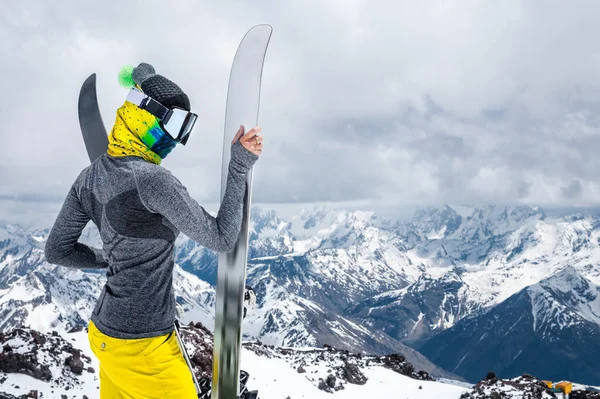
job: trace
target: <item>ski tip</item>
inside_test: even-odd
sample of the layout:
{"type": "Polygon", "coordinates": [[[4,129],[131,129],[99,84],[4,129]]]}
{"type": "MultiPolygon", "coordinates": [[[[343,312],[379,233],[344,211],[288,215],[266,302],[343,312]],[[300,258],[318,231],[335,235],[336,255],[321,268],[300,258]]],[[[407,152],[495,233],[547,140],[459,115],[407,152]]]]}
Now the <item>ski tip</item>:
{"type": "Polygon", "coordinates": [[[261,31],[263,31],[262,33],[267,35],[270,38],[273,33],[273,28],[271,25],[267,24],[258,24],[249,29],[248,30],[244,36],[244,38],[251,34],[255,34],[261,31]]]}
{"type": "Polygon", "coordinates": [[[80,92],[79,101],[81,102],[85,92],[86,92],[91,89],[95,91],[96,85],[96,73],[94,73],[89,76],[86,79],[83,83],[81,87],[80,92]]]}
{"type": "Polygon", "coordinates": [[[246,35],[249,33],[261,30],[269,31],[268,32],[269,37],[271,35],[273,31],[273,27],[269,24],[258,24],[249,29],[246,35]]]}
{"type": "Polygon", "coordinates": [[[96,73],[93,73],[84,81],[81,87],[79,97],[79,110],[81,113],[81,106],[87,102],[89,102],[88,96],[85,94],[90,91],[94,93],[92,98],[96,99],[96,73]]]}
{"type": "Polygon", "coordinates": [[[273,30],[273,29],[272,25],[268,24],[258,24],[256,25],[252,28],[250,29],[253,29],[261,27],[267,28],[271,30],[273,30]]]}
{"type": "Polygon", "coordinates": [[[96,79],[96,73],[92,73],[92,74],[88,76],[84,82],[84,86],[86,84],[95,83],[96,79]]]}

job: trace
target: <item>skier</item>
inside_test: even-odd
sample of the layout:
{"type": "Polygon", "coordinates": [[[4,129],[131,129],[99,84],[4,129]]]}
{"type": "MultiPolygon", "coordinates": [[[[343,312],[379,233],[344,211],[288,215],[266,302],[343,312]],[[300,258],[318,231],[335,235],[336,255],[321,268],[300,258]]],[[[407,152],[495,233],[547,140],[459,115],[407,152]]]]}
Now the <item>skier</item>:
{"type": "Polygon", "coordinates": [[[137,67],[122,71],[119,79],[131,89],[128,99],[117,111],[116,121],[110,133],[108,150],[80,173],[69,191],[46,242],[45,255],[49,263],[81,269],[107,269],[107,280],[87,326],[89,342],[100,363],[100,398],[117,398],[197,398],[190,370],[187,366],[173,332],[176,309],[173,287],[174,243],[180,232],[202,245],[217,252],[227,252],[233,249],[241,228],[243,203],[246,187],[246,175],[263,151],[263,140],[258,126],[245,133],[241,126],[232,142],[226,190],[217,217],[213,217],[191,197],[182,183],[160,164],[178,142],[185,145],[196,117],[191,111],[189,97],[174,83],[156,72],[150,64],[142,63],[137,67]],[[93,248],[78,242],[82,230],[91,219],[98,226],[104,249],[93,248]],[[161,118],[160,110],[169,111],[170,118],[161,118]]]}

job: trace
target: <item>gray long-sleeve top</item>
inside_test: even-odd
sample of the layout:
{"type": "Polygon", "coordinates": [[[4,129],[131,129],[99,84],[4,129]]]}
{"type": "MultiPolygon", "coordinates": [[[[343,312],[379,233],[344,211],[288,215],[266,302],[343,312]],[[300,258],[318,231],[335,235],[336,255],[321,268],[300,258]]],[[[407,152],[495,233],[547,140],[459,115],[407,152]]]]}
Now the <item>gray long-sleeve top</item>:
{"type": "Polygon", "coordinates": [[[80,173],[69,192],[46,242],[45,255],[49,263],[83,269],[107,269],[107,281],[94,309],[91,319],[100,331],[112,337],[128,339],[159,336],[173,331],[175,316],[175,301],[172,283],[174,260],[174,242],[180,231],[201,245],[218,252],[227,252],[233,249],[241,228],[243,203],[246,187],[246,175],[258,157],[236,142],[232,147],[226,191],[216,218],[207,213],[189,194],[185,187],[167,169],[134,156],[114,157],[105,153],[80,173]],[[83,229],[90,219],[97,225],[103,244],[102,250],[77,242],[83,229]]]}

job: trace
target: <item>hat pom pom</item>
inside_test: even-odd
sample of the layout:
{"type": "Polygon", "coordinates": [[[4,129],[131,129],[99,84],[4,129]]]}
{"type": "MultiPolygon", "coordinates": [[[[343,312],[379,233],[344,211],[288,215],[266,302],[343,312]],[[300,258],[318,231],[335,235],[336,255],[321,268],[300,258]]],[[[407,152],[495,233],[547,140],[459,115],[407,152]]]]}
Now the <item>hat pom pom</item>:
{"type": "Polygon", "coordinates": [[[132,65],[128,65],[123,67],[119,73],[119,82],[123,87],[127,88],[131,88],[135,86],[135,82],[133,78],[134,67],[132,65]]]}

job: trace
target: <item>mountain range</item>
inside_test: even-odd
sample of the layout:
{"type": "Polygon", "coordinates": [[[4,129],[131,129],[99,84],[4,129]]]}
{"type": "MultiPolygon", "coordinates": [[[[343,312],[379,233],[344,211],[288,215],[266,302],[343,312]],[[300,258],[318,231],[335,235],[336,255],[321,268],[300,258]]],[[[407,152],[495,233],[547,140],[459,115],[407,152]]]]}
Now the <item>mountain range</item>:
{"type": "MultiPolygon", "coordinates": [[[[600,385],[597,338],[600,321],[600,301],[597,297],[600,280],[600,218],[592,212],[551,216],[539,207],[519,206],[447,206],[417,210],[411,220],[401,221],[381,217],[371,211],[352,211],[322,206],[303,210],[286,219],[272,209],[253,208],[247,281],[257,292],[257,309],[251,309],[243,327],[246,338],[277,346],[316,347],[326,344],[342,349],[376,354],[402,352],[422,369],[449,375],[432,365],[420,352],[447,371],[476,382],[492,369],[512,377],[528,371],[544,378],[571,378],[584,383],[600,385]],[[536,362],[544,366],[537,371],[536,362]]],[[[102,274],[74,271],[46,264],[41,254],[47,230],[27,231],[11,224],[0,228],[0,330],[23,324],[44,330],[70,327],[85,322],[104,278],[102,274]]],[[[178,301],[187,309],[187,319],[212,325],[217,256],[181,235],[176,248],[178,301]]],[[[82,239],[99,246],[97,234],[90,228],[82,239]]]]}

